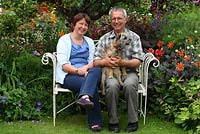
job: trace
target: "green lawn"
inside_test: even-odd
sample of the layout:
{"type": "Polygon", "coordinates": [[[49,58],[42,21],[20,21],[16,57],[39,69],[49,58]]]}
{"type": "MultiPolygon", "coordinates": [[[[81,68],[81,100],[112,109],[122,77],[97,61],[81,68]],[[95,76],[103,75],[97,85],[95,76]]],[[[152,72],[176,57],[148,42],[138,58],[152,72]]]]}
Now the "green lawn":
{"type": "MultiPolygon", "coordinates": [[[[78,115],[70,115],[63,117],[59,116],[56,121],[56,127],[53,127],[52,118],[46,118],[41,121],[36,122],[28,121],[5,122],[3,121],[0,122],[0,134],[93,134],[95,133],[91,131],[90,131],[87,126],[87,119],[85,115],[81,114],[76,114],[78,115]]],[[[147,115],[146,125],[143,125],[143,119],[141,116],[139,123],[139,128],[137,132],[132,132],[135,134],[187,134],[187,132],[182,130],[182,129],[175,125],[174,123],[165,121],[160,119],[155,116],[151,115],[147,115]]],[[[127,122],[127,116],[123,114],[120,114],[120,126],[121,130],[120,134],[124,134],[127,133],[123,130],[126,128],[127,122]]],[[[103,131],[99,132],[97,132],[94,134],[110,134],[112,133],[108,131],[107,126],[107,114],[103,113],[104,120],[103,131]]]]}

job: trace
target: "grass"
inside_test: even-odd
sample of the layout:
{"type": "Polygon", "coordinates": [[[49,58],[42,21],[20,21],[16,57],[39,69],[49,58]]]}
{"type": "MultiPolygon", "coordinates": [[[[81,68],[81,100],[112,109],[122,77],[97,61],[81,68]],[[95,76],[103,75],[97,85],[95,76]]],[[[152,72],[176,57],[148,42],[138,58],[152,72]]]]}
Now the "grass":
{"type": "MultiPolygon", "coordinates": [[[[26,121],[6,122],[2,121],[0,123],[0,134],[95,134],[111,134],[111,133],[107,128],[107,113],[102,113],[103,115],[103,130],[100,132],[96,132],[96,133],[89,130],[87,126],[87,118],[85,115],[81,114],[62,116],[60,114],[56,120],[56,125],[57,126],[53,127],[52,118],[45,118],[38,122],[26,121]]],[[[176,125],[172,122],[168,122],[160,119],[154,115],[148,115],[146,121],[146,125],[143,124],[143,118],[141,117],[139,121],[139,127],[138,131],[132,133],[137,134],[187,134],[187,132],[183,130],[176,125]]],[[[120,126],[121,130],[120,134],[123,134],[127,133],[123,130],[126,128],[127,122],[127,118],[126,114],[120,114],[120,126]]]]}

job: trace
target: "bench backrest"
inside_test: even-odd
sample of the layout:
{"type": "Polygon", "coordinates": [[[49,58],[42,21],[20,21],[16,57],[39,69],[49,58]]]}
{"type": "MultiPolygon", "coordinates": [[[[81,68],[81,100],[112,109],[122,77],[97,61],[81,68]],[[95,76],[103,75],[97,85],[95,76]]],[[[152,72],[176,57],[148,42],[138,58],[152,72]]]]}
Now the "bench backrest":
{"type": "MultiPolygon", "coordinates": [[[[147,89],[148,81],[148,75],[149,67],[151,62],[154,61],[153,65],[154,67],[158,67],[159,65],[160,64],[158,59],[156,58],[155,57],[152,53],[147,53],[144,55],[144,59],[142,63],[139,68],[139,81],[145,88],[146,89],[147,89]]],[[[48,53],[48,52],[44,54],[42,58],[42,63],[45,65],[49,64],[49,57],[52,60],[53,64],[53,87],[54,87],[56,83],[55,78],[56,78],[56,74],[57,56],[56,52],[50,53],[48,53]]]]}

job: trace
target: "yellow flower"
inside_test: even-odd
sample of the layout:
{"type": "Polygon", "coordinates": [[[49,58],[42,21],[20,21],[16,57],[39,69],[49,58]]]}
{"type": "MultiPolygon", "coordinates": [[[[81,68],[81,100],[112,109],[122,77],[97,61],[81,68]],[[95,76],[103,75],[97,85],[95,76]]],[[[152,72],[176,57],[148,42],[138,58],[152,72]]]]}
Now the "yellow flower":
{"type": "Polygon", "coordinates": [[[51,22],[53,26],[55,25],[56,21],[56,15],[51,13],[51,17],[50,15],[51,19],[51,22]]]}
{"type": "Polygon", "coordinates": [[[167,7],[165,3],[163,6],[163,9],[167,9],[165,8],[167,7]]]}
{"type": "Polygon", "coordinates": [[[193,37],[188,37],[188,39],[187,40],[191,43],[193,39],[191,38],[193,37]]]}

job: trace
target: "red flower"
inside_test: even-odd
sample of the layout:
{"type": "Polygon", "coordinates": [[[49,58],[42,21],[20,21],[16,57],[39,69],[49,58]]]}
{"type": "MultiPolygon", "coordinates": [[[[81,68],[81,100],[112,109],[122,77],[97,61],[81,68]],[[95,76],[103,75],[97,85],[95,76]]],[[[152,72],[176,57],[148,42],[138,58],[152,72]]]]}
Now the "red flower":
{"type": "Polygon", "coordinates": [[[196,61],[196,65],[199,69],[200,67],[200,61],[198,61],[197,63],[196,61]]]}
{"type": "Polygon", "coordinates": [[[159,40],[157,43],[157,45],[158,47],[162,47],[163,46],[163,42],[159,40]]]}
{"type": "Polygon", "coordinates": [[[185,55],[185,51],[182,49],[180,50],[176,53],[180,56],[184,56],[185,55]]]}
{"type": "Polygon", "coordinates": [[[164,50],[162,49],[156,49],[155,54],[155,55],[159,56],[157,55],[162,56],[163,56],[164,52],[164,50]]]}
{"type": "Polygon", "coordinates": [[[191,59],[189,55],[185,55],[184,58],[185,61],[189,61],[191,59]]]}
{"type": "Polygon", "coordinates": [[[97,34],[93,33],[89,36],[93,39],[96,39],[97,38],[97,34]]]}
{"type": "Polygon", "coordinates": [[[159,60],[161,59],[159,56],[155,57],[159,60]]]}
{"type": "Polygon", "coordinates": [[[184,64],[181,62],[179,62],[176,67],[177,70],[179,71],[183,71],[184,67],[184,64]]]}
{"type": "Polygon", "coordinates": [[[170,49],[174,47],[174,43],[173,42],[169,42],[168,45],[167,45],[169,49],[170,49]]]}
{"type": "Polygon", "coordinates": [[[148,52],[153,54],[154,53],[154,49],[153,48],[150,48],[149,47],[148,52]]]}
{"type": "Polygon", "coordinates": [[[64,35],[64,33],[65,32],[61,31],[59,32],[58,33],[59,38],[60,37],[64,35]]]}
{"type": "Polygon", "coordinates": [[[43,7],[43,9],[42,7],[43,11],[48,12],[48,7],[43,7]]]}
{"type": "Polygon", "coordinates": [[[154,9],[153,11],[156,15],[158,13],[158,9],[154,9]]]}

